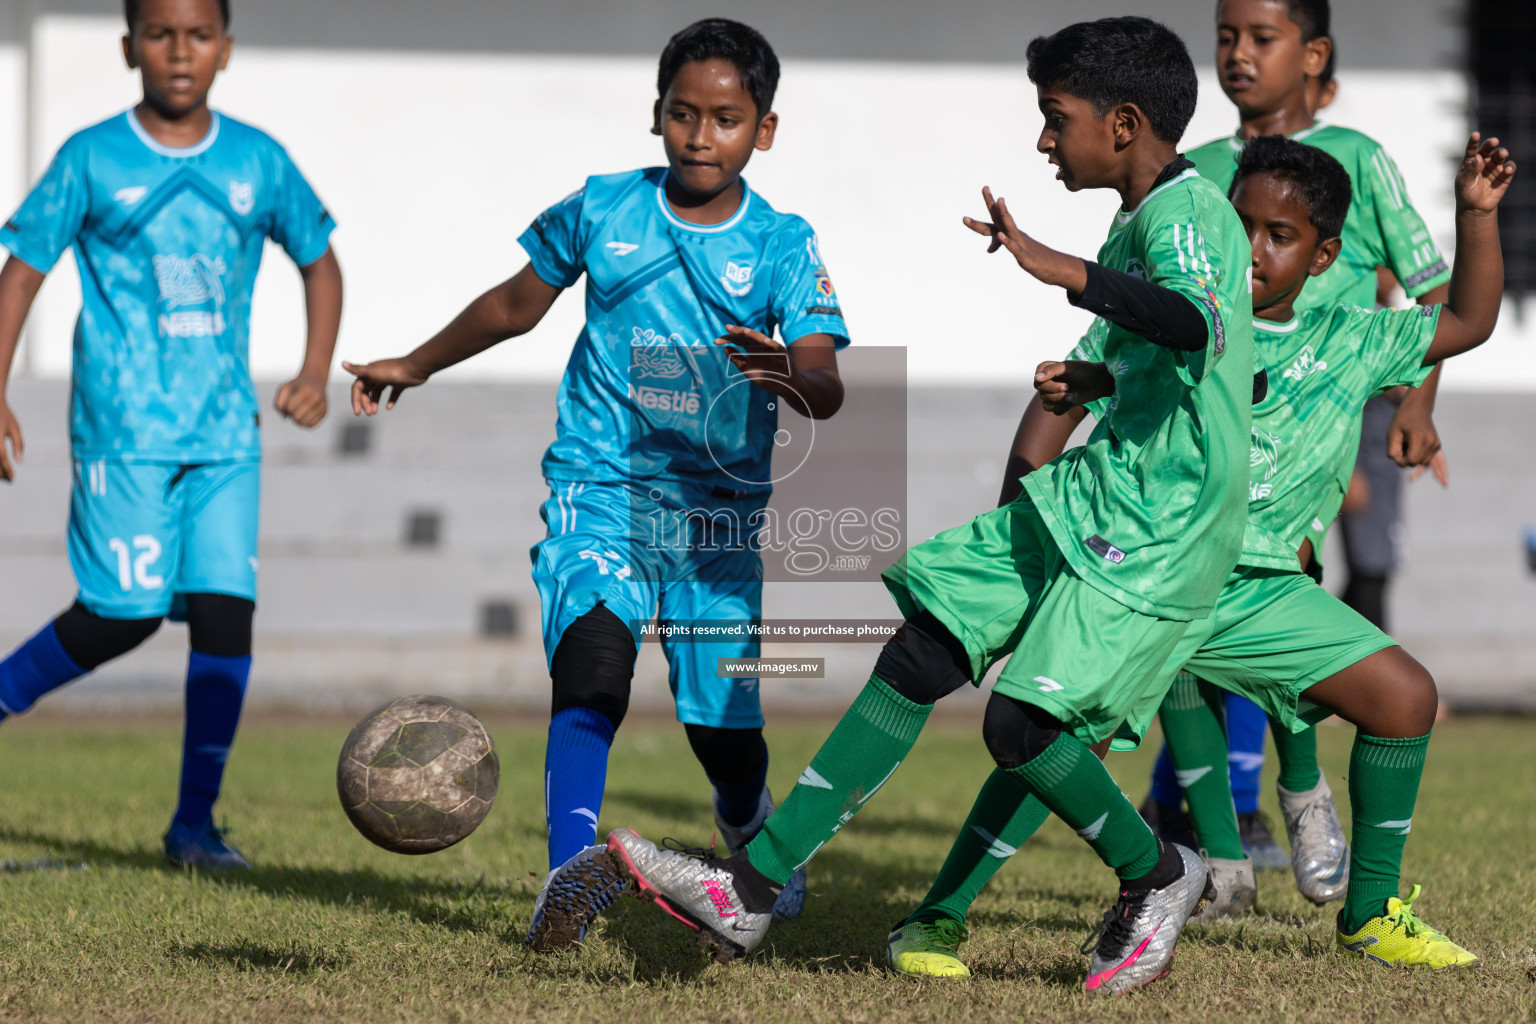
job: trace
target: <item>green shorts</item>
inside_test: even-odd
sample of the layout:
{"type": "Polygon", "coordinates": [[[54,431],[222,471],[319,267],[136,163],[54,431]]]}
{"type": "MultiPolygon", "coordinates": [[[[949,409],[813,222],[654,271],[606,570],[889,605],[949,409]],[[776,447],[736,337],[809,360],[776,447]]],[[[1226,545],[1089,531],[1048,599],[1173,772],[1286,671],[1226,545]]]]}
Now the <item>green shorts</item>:
{"type": "MultiPolygon", "coordinates": [[[[1231,692],[1247,697],[1293,731],[1301,731],[1333,713],[1308,702],[1300,694],[1313,685],[1396,642],[1302,572],[1239,567],[1224,585],[1210,618],[1197,621],[1179,644],[1164,675],[1169,684],[1179,668],[1231,692]]],[[[1118,749],[1137,741],[1155,717],[1160,699],[1147,699],[1130,714],[1115,744],[1118,749]]]]}
{"type": "Polygon", "coordinates": [[[972,679],[978,684],[995,663],[1012,654],[993,689],[1050,711],[1086,744],[1114,735],[1117,726],[1159,686],[1151,703],[1153,715],[1174,674],[1160,678],[1192,623],[1154,617],[1130,609],[1092,587],[1071,570],[1027,493],[1010,505],[982,515],[909,550],[882,578],[906,617],[925,609],[936,617],[964,644],[971,660],[972,679]]]}

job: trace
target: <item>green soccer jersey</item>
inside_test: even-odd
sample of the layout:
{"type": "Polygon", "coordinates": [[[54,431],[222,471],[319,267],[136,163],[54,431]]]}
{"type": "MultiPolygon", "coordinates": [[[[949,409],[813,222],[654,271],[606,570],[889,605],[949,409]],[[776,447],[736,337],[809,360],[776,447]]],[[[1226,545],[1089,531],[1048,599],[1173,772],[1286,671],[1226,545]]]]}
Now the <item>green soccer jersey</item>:
{"type": "MultiPolygon", "coordinates": [[[[1433,339],[1441,306],[1373,312],[1356,307],[1306,311],[1283,323],[1254,319],[1254,349],[1269,378],[1265,398],[1252,409],[1248,478],[1248,516],[1238,565],[1298,571],[1297,551],[1320,519],[1334,516],[1342,499],[1338,466],[1353,463],[1362,407],[1371,396],[1398,385],[1419,386],[1430,370],[1422,364],[1433,339]]],[[[1104,331],[1091,330],[1068,358],[1102,362],[1104,331]]],[[[1107,402],[1095,402],[1088,408],[1097,416],[1104,415],[1107,402]]]]}
{"type": "MultiPolygon", "coordinates": [[[[1410,297],[1417,297],[1450,280],[1450,268],[1408,198],[1405,184],[1396,165],[1379,144],[1359,131],[1319,122],[1289,137],[1323,150],[1344,165],[1354,188],[1343,231],[1340,257],[1327,272],[1309,281],[1296,303],[1298,310],[1344,306],[1374,307],[1377,290],[1375,267],[1384,265],[1394,273],[1410,297]]],[[[1200,173],[1226,191],[1230,189],[1243,143],[1234,136],[1205,144],[1186,154],[1200,173]]]]}
{"type": "Polygon", "coordinates": [[[1336,513],[1342,498],[1340,466],[1353,466],[1363,407],[1370,397],[1400,385],[1418,387],[1432,369],[1423,363],[1434,337],[1441,307],[1433,305],[1404,310],[1346,307],[1302,312],[1286,323],[1254,320],[1255,348],[1269,373],[1271,395],[1254,411],[1250,518],[1261,530],[1256,533],[1281,541],[1281,550],[1266,552],[1260,536],[1246,538],[1242,564],[1274,568],[1297,568],[1296,551],[1314,529],[1314,521],[1336,513]]]}
{"type": "Polygon", "coordinates": [[[1118,211],[1097,259],[1102,266],[1135,275],[1190,298],[1206,319],[1206,345],[1198,351],[1182,352],[1159,346],[1118,325],[1102,324],[1103,360],[1116,380],[1115,394],[1087,443],[1024,478],[1023,483],[1072,569],[1093,587],[1131,609],[1162,618],[1188,620],[1206,614],[1237,559],[1243,534],[1254,359],[1248,272],[1252,256],[1243,227],[1221,191],[1190,168],[1154,189],[1132,212],[1118,211]]]}

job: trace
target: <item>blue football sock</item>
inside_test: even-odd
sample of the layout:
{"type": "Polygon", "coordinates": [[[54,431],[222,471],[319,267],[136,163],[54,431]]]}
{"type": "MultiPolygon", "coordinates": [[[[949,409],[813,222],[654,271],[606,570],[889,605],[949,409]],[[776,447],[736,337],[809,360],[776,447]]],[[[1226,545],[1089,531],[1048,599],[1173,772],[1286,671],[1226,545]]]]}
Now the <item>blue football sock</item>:
{"type": "Polygon", "coordinates": [[[185,729],[178,805],[172,821],[195,828],[212,821],[212,807],[219,794],[226,762],[240,716],[252,659],[248,656],[228,657],[205,654],[194,650],[190,653],[186,684],[185,729]]]}
{"type": "Polygon", "coordinates": [[[548,854],[551,870],[596,840],[599,815],[605,785],[608,755],[616,731],[612,721],[598,710],[571,706],[554,715],[549,726],[545,765],[548,854]]]}
{"type": "Polygon", "coordinates": [[[1150,795],[1154,802],[1165,807],[1177,809],[1183,805],[1183,791],[1177,779],[1169,747],[1164,743],[1154,765],[1150,795]]]}
{"type": "Polygon", "coordinates": [[[0,718],[27,711],[43,695],[85,674],[62,648],[52,621],[0,663],[0,718]]]}
{"type": "Polygon", "coordinates": [[[723,782],[710,778],[716,794],[716,806],[721,820],[730,825],[738,827],[751,823],[758,811],[761,796],[765,786],[768,768],[768,760],[765,756],[759,769],[745,779],[732,782],[723,782]]]}
{"type": "Polygon", "coordinates": [[[1265,759],[1265,744],[1268,733],[1268,719],[1263,709],[1247,698],[1229,693],[1224,696],[1229,755],[1229,769],[1233,799],[1237,814],[1252,814],[1258,810],[1260,777],[1265,759]]]}

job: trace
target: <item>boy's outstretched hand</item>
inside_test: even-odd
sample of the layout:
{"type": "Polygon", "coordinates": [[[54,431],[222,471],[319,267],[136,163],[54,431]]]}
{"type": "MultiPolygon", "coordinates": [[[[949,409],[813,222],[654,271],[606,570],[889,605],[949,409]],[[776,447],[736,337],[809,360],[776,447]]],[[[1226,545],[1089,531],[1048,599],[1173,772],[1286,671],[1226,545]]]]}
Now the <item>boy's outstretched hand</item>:
{"type": "Polygon", "coordinates": [[[788,380],[793,372],[789,352],[785,346],[758,331],[735,325],[726,325],[727,335],[716,339],[714,343],[725,350],[729,359],[738,371],[749,380],[758,381],[769,379],[788,380]]]}
{"type": "Polygon", "coordinates": [[[1501,147],[1496,137],[1482,140],[1479,132],[1473,132],[1470,136],[1455,181],[1455,188],[1457,212],[1468,211],[1486,214],[1495,212],[1514,177],[1516,166],[1507,149],[1501,147]]]}
{"type": "Polygon", "coordinates": [[[1011,253],[1020,267],[1044,283],[1064,287],[1074,296],[1080,295],[1087,284],[1087,270],[1081,259],[1057,251],[1036,241],[1018,227],[1002,198],[994,198],[989,187],[982,187],[982,197],[990,219],[986,222],[963,216],[963,223],[977,234],[990,236],[989,254],[1003,247],[1011,253]]]}
{"type": "Polygon", "coordinates": [[[19,422],[4,400],[0,398],[0,482],[14,482],[15,472],[12,456],[17,463],[22,461],[24,450],[22,434],[19,422]],[[6,452],[9,441],[10,453],[6,452]]]}
{"type": "Polygon", "coordinates": [[[285,418],[290,419],[303,428],[313,428],[323,420],[328,410],[324,381],[302,374],[278,388],[274,403],[275,409],[285,418]]]}
{"type": "Polygon", "coordinates": [[[405,390],[425,384],[429,377],[405,358],[391,358],[360,365],[342,361],[342,368],[356,376],[351,388],[351,404],[354,415],[375,415],[379,408],[379,400],[387,388],[389,395],[384,407],[392,410],[405,390]]]}
{"type": "Polygon", "coordinates": [[[1039,364],[1033,381],[1046,411],[1061,415],[1077,407],[1108,397],[1114,393],[1114,379],[1103,363],[1080,361],[1048,361],[1039,364]]]}

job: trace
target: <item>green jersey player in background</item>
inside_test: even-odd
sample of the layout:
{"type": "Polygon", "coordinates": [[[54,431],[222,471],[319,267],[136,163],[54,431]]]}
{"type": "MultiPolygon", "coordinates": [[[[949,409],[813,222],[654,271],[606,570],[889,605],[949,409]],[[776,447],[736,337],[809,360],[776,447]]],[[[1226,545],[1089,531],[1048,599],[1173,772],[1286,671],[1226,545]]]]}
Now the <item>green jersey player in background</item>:
{"type": "MultiPolygon", "coordinates": [[[[1222,90],[1238,109],[1241,124],[1236,134],[1193,148],[1187,155],[1203,176],[1228,189],[1247,139],[1279,133],[1327,152],[1344,166],[1354,184],[1338,258],[1298,299],[1298,310],[1376,305],[1377,267],[1388,268],[1421,303],[1444,302],[1450,270],[1409,199],[1403,179],[1391,157],[1368,135],[1318,119],[1317,108],[1331,81],[1334,61],[1329,0],[1222,0],[1216,11],[1216,64],[1222,90]]],[[[1211,806],[1194,806],[1205,797],[1183,792],[1168,748],[1160,755],[1143,813],[1168,837],[1185,840],[1190,831],[1179,804],[1189,798],[1191,814],[1205,818],[1202,839],[1211,854],[1225,859],[1251,855],[1257,867],[1292,868],[1301,893],[1318,904],[1344,896],[1349,864],[1328,785],[1317,764],[1315,735],[1269,727],[1255,705],[1233,694],[1226,699],[1231,794],[1237,815],[1235,834],[1224,796],[1211,806]],[[1266,732],[1274,734],[1280,768],[1278,794],[1291,848],[1289,858],[1275,842],[1257,806],[1266,732]]],[[[1367,404],[1360,462],[1384,468],[1372,475],[1372,503],[1390,505],[1395,520],[1397,477],[1389,452],[1406,466],[1424,464],[1439,450],[1431,420],[1437,371],[1416,391],[1400,389],[1367,404]]],[[[1390,558],[1360,530],[1345,530],[1351,561],[1345,602],[1385,629],[1380,593],[1390,558]]],[[[1338,465],[1337,487],[1320,501],[1309,536],[1311,549],[1320,557],[1326,530],[1338,513],[1356,457],[1353,445],[1338,465]]],[[[1385,543],[1387,527],[1380,524],[1373,534],[1385,543]]]]}

